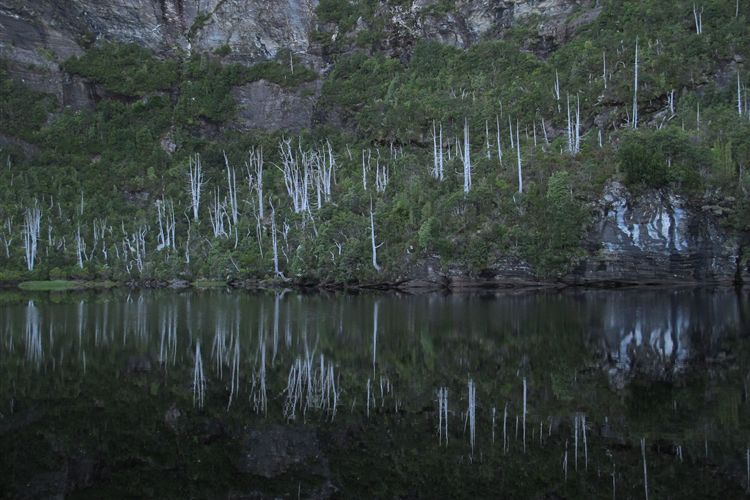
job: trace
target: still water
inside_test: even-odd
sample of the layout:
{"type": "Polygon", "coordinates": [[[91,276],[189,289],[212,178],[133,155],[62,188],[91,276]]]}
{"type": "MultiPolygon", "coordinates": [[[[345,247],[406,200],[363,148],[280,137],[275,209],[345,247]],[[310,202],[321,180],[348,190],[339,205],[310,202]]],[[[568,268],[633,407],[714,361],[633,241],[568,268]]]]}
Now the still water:
{"type": "Polygon", "coordinates": [[[733,290],[667,289],[466,294],[307,294],[296,291],[253,293],[215,289],[30,294],[0,293],[0,498],[103,497],[216,498],[490,497],[542,498],[740,498],[747,494],[750,472],[748,383],[750,379],[750,295],[733,290]]]}

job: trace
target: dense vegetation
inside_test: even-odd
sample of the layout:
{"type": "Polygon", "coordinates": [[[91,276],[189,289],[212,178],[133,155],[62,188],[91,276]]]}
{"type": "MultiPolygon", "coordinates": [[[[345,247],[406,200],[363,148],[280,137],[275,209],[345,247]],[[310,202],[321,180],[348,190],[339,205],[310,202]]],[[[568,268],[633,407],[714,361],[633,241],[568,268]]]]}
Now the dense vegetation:
{"type": "MultiPolygon", "coordinates": [[[[408,275],[427,264],[479,274],[505,255],[528,261],[541,276],[556,276],[569,270],[583,254],[581,244],[592,204],[610,179],[621,179],[634,189],[671,187],[697,198],[708,192],[735,200],[735,213],[726,223],[745,230],[750,149],[750,114],[737,108],[737,78],[743,90],[750,77],[741,62],[750,56],[750,29],[746,11],[736,15],[734,0],[702,1],[703,34],[695,34],[691,2],[602,2],[601,15],[544,58],[533,53],[535,19],[508,30],[502,38],[481,40],[466,51],[433,42],[418,42],[407,58],[390,58],[379,50],[388,32],[377,2],[320,2],[321,31],[316,34],[332,63],[319,104],[320,116],[337,116],[338,128],[322,122],[293,141],[300,151],[332,149],[337,164],[331,202],[306,213],[293,213],[279,170],[278,145],[285,133],[239,133],[230,125],[236,110],[231,88],[261,78],[292,88],[317,76],[299,63],[291,73],[287,55],[252,67],[222,64],[220,52],[166,60],[134,45],[102,44],[63,64],[65,70],[97,85],[103,98],[89,111],[57,110],[53,98],[34,95],[0,68],[0,131],[29,143],[37,153],[29,156],[12,147],[3,151],[6,181],[0,191],[0,240],[8,244],[0,259],[4,279],[74,277],[128,279],[187,277],[258,278],[273,277],[272,225],[276,223],[282,274],[296,279],[320,281],[382,281],[408,275]],[[208,218],[215,188],[221,201],[227,194],[224,154],[237,171],[240,221],[226,237],[214,238],[208,218]],[[21,243],[24,210],[37,203],[42,212],[41,240],[35,269],[28,272],[21,243]],[[244,181],[244,165],[251,147],[264,149],[264,219],[253,216],[254,192],[244,181]],[[200,152],[207,180],[199,224],[189,220],[188,160],[200,152]],[[157,251],[156,200],[175,203],[177,249],[157,251]],[[114,257],[124,237],[147,225],[146,262],[141,271],[114,257]],[[462,146],[464,121],[469,124],[473,174],[472,191],[464,194],[461,162],[455,149],[462,146]],[[446,177],[441,183],[432,177],[433,123],[443,126],[446,177]],[[581,114],[580,152],[569,154],[566,133],[569,101],[573,114],[579,99],[581,114]],[[638,131],[631,130],[635,40],[639,42],[638,131]],[[510,146],[509,126],[518,127],[525,189],[519,194],[515,152],[510,146]],[[385,192],[375,192],[375,157],[390,175],[385,192]],[[377,239],[380,274],[371,265],[370,204],[377,239]],[[373,158],[367,189],[362,185],[362,152],[373,158]],[[81,267],[77,263],[76,234],[78,229],[88,248],[81,267]],[[94,223],[106,227],[106,238],[94,245],[94,223]],[[504,156],[499,162],[495,134],[499,122],[504,156]],[[329,33],[335,28],[342,34],[333,42],[329,33]],[[553,91],[557,77],[560,89],[559,100],[553,91]],[[269,219],[273,203],[276,221],[269,219]]],[[[455,8],[452,2],[439,2],[427,15],[436,15],[455,8]]]]}

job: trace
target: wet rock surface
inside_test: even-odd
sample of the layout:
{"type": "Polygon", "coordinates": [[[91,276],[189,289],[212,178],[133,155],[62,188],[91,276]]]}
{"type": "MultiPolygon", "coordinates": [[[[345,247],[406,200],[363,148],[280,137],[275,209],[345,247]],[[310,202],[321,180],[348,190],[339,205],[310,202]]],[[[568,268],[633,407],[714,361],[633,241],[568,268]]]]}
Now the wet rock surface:
{"type": "Polygon", "coordinates": [[[590,284],[627,283],[640,284],[677,282],[686,283],[694,282],[733,283],[737,276],[737,263],[740,252],[738,241],[725,229],[714,215],[691,204],[685,198],[670,191],[653,190],[634,196],[621,183],[613,182],[606,187],[596,209],[596,216],[585,243],[590,255],[565,280],[573,284],[590,284]]]}

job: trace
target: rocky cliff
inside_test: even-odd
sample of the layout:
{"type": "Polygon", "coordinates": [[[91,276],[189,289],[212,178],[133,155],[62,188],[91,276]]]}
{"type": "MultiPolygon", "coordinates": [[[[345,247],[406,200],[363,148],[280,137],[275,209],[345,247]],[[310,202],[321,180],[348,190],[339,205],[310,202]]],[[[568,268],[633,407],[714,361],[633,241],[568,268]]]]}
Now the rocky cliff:
{"type": "Polygon", "coordinates": [[[721,226],[722,208],[717,205],[691,205],[684,197],[669,191],[650,190],[635,197],[621,183],[613,182],[607,186],[596,208],[596,218],[585,242],[590,255],[567,279],[576,284],[696,282],[732,283],[739,278],[740,241],[721,226]]]}
{"type": "Polygon", "coordinates": [[[750,277],[747,264],[743,258],[743,246],[740,236],[722,225],[730,209],[723,205],[731,205],[731,200],[704,200],[698,203],[670,190],[649,190],[634,195],[623,184],[614,181],[607,185],[600,199],[594,204],[592,221],[584,239],[585,255],[581,256],[577,266],[558,280],[541,279],[531,264],[522,259],[508,256],[495,261],[479,275],[472,276],[464,269],[457,268],[442,272],[437,261],[429,262],[415,268],[414,274],[403,281],[400,286],[413,289],[439,287],[455,289],[468,288],[522,287],[579,285],[612,286],[674,284],[706,284],[729,285],[746,283],[750,277]]]}
{"type": "MultiPolygon", "coordinates": [[[[186,57],[193,53],[213,52],[221,48],[227,53],[225,60],[249,65],[276,57],[280,49],[290,50],[309,67],[320,69],[320,60],[311,49],[310,34],[314,24],[315,0],[268,2],[259,0],[116,0],[105,2],[86,0],[41,0],[30,2],[19,0],[1,0],[0,5],[0,58],[10,61],[10,73],[34,90],[55,95],[62,105],[81,108],[90,106],[95,93],[82,81],[61,71],[60,63],[100,41],[134,43],[166,56],[186,57]]],[[[305,96],[316,94],[316,87],[299,90],[286,90],[275,86],[258,83],[249,88],[238,88],[234,95],[243,111],[259,107],[259,111],[240,113],[239,124],[247,128],[299,128],[310,125],[313,100],[305,96]],[[262,110],[270,105],[278,108],[282,103],[285,112],[271,121],[264,119],[267,113],[262,110]]]]}
{"type": "MultiPolygon", "coordinates": [[[[351,33],[339,33],[338,26],[319,22],[316,16],[317,0],[293,0],[278,2],[258,0],[115,0],[104,2],[92,0],[0,0],[0,57],[9,61],[11,73],[34,90],[55,95],[62,105],[77,108],[89,107],[96,93],[81,80],[61,70],[60,63],[100,41],[134,43],[166,56],[186,57],[193,53],[224,51],[223,61],[249,65],[276,57],[281,50],[290,51],[307,66],[324,75],[328,56],[312,38],[315,31],[334,40],[348,39],[341,50],[352,50],[357,32],[367,28],[368,21],[360,18],[351,33]]],[[[452,9],[442,9],[439,0],[420,0],[407,7],[381,2],[374,17],[384,21],[382,51],[406,57],[417,40],[428,38],[464,48],[485,37],[497,37],[520,21],[533,20],[537,34],[529,37],[528,46],[542,55],[563,41],[578,27],[594,18],[600,12],[587,1],[567,0],[506,0],[498,2],[485,0],[458,1],[452,9]],[[570,14],[584,6],[574,18],[570,14]]],[[[312,125],[320,83],[307,85],[300,89],[285,89],[262,81],[236,89],[233,93],[240,110],[237,125],[245,129],[261,128],[271,130],[283,128],[297,129],[312,125]]]]}

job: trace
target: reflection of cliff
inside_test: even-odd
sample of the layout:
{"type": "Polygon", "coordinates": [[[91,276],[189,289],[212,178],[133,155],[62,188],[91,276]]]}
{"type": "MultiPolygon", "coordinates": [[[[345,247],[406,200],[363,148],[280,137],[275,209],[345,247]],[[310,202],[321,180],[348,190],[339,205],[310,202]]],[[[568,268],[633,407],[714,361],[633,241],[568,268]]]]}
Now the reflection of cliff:
{"type": "MultiPolygon", "coordinates": [[[[593,324],[600,322],[601,344],[608,357],[611,381],[620,386],[626,379],[639,375],[661,379],[667,379],[683,371],[691,361],[704,360],[713,355],[720,339],[729,332],[737,328],[740,322],[740,298],[734,290],[717,291],[710,293],[691,290],[636,290],[617,293],[593,291],[585,294],[591,296],[591,301],[593,324]]],[[[593,332],[598,328],[592,325],[593,332]]]]}

